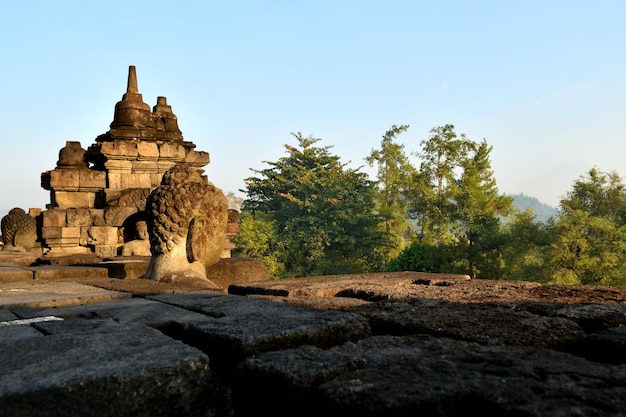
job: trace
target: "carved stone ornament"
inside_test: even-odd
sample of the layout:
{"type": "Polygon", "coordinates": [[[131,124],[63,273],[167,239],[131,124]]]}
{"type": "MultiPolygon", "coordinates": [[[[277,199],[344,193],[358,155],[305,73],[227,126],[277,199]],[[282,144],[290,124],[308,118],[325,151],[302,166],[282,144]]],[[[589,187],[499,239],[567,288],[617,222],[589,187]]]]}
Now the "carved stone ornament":
{"type": "Polygon", "coordinates": [[[4,242],[3,251],[25,252],[37,245],[37,223],[36,219],[29,215],[21,208],[12,208],[7,215],[2,218],[0,225],[4,242]]]}

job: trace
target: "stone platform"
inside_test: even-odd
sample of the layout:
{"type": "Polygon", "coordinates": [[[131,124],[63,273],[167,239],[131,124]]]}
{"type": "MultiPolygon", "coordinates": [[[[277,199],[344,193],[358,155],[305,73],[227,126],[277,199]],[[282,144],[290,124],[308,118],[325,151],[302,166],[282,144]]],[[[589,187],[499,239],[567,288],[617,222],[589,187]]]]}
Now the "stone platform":
{"type": "Polygon", "coordinates": [[[321,415],[398,416],[402,415],[457,416],[472,414],[491,416],[624,416],[626,409],[626,292],[606,287],[543,286],[535,283],[473,280],[463,276],[409,273],[328,276],[278,281],[247,281],[229,285],[226,292],[184,288],[143,280],[95,276],[78,278],[74,269],[68,267],[68,278],[18,280],[0,283],[0,416],[259,416],[316,416],[321,415]]]}

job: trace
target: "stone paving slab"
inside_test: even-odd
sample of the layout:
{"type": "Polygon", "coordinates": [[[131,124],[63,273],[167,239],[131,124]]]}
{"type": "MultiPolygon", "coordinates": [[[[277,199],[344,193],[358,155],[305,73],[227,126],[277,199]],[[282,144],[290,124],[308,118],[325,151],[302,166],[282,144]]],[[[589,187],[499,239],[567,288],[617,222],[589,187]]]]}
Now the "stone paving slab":
{"type": "Polygon", "coordinates": [[[0,265],[24,267],[32,265],[36,261],[40,254],[25,252],[16,252],[4,251],[0,250],[0,265]]]}
{"type": "Polygon", "coordinates": [[[155,296],[149,298],[204,314],[204,320],[184,323],[172,323],[172,328],[166,331],[199,348],[228,365],[233,365],[246,357],[270,350],[281,349],[307,344],[323,347],[328,347],[370,336],[370,328],[365,318],[358,314],[341,312],[316,310],[294,305],[232,295],[182,294],[155,296]]]}
{"type": "MultiPolygon", "coordinates": [[[[76,415],[205,415],[239,417],[269,414],[276,416],[361,415],[365,416],[428,415],[445,416],[469,414],[533,416],[558,415],[621,416],[626,408],[625,356],[626,293],[604,288],[535,287],[517,283],[455,281],[451,278],[407,280],[407,285],[389,291],[419,291],[427,297],[362,302],[361,298],[339,296],[345,300],[358,300],[337,310],[289,303],[307,297],[303,294],[280,297],[274,295],[232,296],[221,292],[180,289],[146,280],[80,278],[83,287],[109,292],[123,282],[122,298],[87,299],[71,305],[30,308],[19,305],[0,308],[0,325],[0,368],[11,376],[0,375],[0,415],[76,415]],[[477,303],[479,290],[498,303],[477,303]],[[443,290],[449,291],[438,300],[432,300],[443,290]],[[565,342],[570,348],[559,350],[565,342]]],[[[59,285],[73,282],[31,280],[32,291],[44,284],[53,286],[40,296],[49,300],[58,297],[59,285]]],[[[368,279],[363,289],[376,289],[376,295],[385,293],[379,283],[368,279]]],[[[335,285],[320,278],[321,292],[335,285]]],[[[320,292],[309,286],[310,299],[319,299],[320,292]]],[[[386,279],[391,286],[402,282],[402,277],[386,279]]],[[[358,283],[345,283],[344,288],[358,288],[358,283]]]]}
{"type": "Polygon", "coordinates": [[[32,327],[27,325],[19,324],[20,318],[10,311],[0,309],[0,340],[8,341],[12,340],[14,341],[26,338],[43,336],[42,334],[32,327]]]}
{"type": "Polygon", "coordinates": [[[150,257],[135,257],[131,258],[118,258],[115,260],[106,260],[97,264],[98,267],[107,268],[108,276],[112,278],[125,279],[137,279],[142,277],[145,273],[149,265],[150,257]]]}
{"type": "Polygon", "coordinates": [[[34,279],[34,274],[32,270],[28,270],[20,267],[14,266],[0,266],[0,283],[3,282],[29,281],[34,279]]]}
{"type": "Polygon", "coordinates": [[[508,415],[536,417],[586,415],[621,416],[626,408],[626,367],[616,368],[551,350],[520,346],[490,346],[444,338],[421,335],[403,337],[377,336],[325,350],[310,346],[265,353],[246,360],[237,368],[233,393],[236,415],[311,416],[330,415],[377,416],[418,415],[455,416],[477,414],[493,416],[508,415]]]}
{"type": "Polygon", "coordinates": [[[22,282],[0,283],[0,309],[11,309],[45,307],[56,307],[68,305],[79,304],[130,297],[130,293],[111,291],[95,287],[74,282],[45,282],[32,280],[22,282]]]}
{"type": "Polygon", "coordinates": [[[34,416],[85,416],[89,415],[108,416],[186,416],[205,415],[210,406],[207,402],[208,382],[210,378],[209,359],[201,351],[165,336],[157,330],[144,326],[134,326],[131,330],[123,329],[101,333],[93,332],[78,334],[70,333],[15,340],[3,338],[0,342],[0,415],[25,417],[34,416]]]}
{"type": "Polygon", "coordinates": [[[108,409],[99,415],[195,415],[193,410],[177,410],[179,398],[191,396],[205,415],[215,415],[214,407],[229,408],[229,386],[220,386],[208,376],[208,360],[195,358],[203,352],[210,358],[211,365],[222,372],[232,372],[233,367],[246,356],[266,351],[308,344],[328,347],[369,336],[369,329],[365,320],[357,314],[310,309],[284,303],[209,292],[154,296],[145,298],[123,298],[110,301],[59,307],[21,308],[12,311],[0,310],[0,319],[8,321],[19,319],[28,324],[0,327],[0,352],[12,350],[10,354],[0,356],[0,369],[7,370],[0,378],[0,416],[4,410],[18,411],[20,416],[47,415],[56,407],[67,406],[57,415],[87,415],[86,410],[108,409]],[[164,393],[164,397],[174,397],[174,403],[160,404],[164,399],[156,399],[159,387],[175,384],[175,393],[164,393]],[[34,322],[28,321],[52,316],[57,319],[34,322]],[[103,402],[106,397],[115,406],[107,408],[103,402]],[[16,334],[18,328],[29,333],[16,334]],[[163,412],[155,411],[159,404],[163,412]],[[150,403],[144,410],[140,405],[150,403]]]}
{"type": "Polygon", "coordinates": [[[103,267],[83,266],[51,265],[42,265],[44,266],[25,267],[26,270],[32,271],[34,279],[39,280],[69,279],[95,277],[104,278],[108,277],[108,269],[103,267]]]}
{"type": "Polygon", "coordinates": [[[37,327],[47,334],[79,334],[92,332],[125,331],[130,331],[133,326],[148,326],[158,328],[170,322],[200,322],[206,318],[203,314],[156,301],[142,298],[124,298],[113,301],[101,302],[57,308],[36,308],[15,311],[19,317],[26,319],[53,315],[62,318],[63,322],[51,321],[38,323],[37,327]]]}

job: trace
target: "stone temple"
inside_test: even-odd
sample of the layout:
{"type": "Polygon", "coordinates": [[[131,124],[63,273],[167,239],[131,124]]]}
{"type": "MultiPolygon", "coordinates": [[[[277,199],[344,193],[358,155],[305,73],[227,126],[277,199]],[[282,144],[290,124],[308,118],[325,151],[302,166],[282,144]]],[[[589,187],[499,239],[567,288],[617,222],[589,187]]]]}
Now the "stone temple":
{"type": "MultiPolygon", "coordinates": [[[[147,196],[160,184],[163,174],[178,163],[201,171],[210,162],[209,153],[196,150],[193,142],[185,141],[178,125],[178,121],[165,97],[157,97],[157,103],[152,108],[144,102],[139,92],[135,67],[130,65],[126,92],[115,106],[114,116],[109,131],[96,138],[94,143],[85,149],[77,141],[68,141],[60,151],[56,168],[41,174],[41,186],[50,192],[50,203],[40,215],[39,237],[43,256],[50,257],[87,254],[105,258],[121,255],[125,244],[136,239],[137,223],[144,221],[147,196]]],[[[230,238],[236,233],[237,225],[234,221],[227,225],[225,246],[222,257],[230,257],[230,238]]]]}

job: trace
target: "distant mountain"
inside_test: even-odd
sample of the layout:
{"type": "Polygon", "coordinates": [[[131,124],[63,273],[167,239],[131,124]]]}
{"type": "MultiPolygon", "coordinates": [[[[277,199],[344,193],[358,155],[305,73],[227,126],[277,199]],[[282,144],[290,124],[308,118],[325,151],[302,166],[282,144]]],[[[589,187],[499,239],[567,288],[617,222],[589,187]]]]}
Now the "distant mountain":
{"type": "Polygon", "coordinates": [[[529,209],[533,211],[537,219],[537,220],[544,221],[548,220],[551,217],[555,217],[558,213],[558,209],[550,205],[541,202],[535,197],[530,196],[523,194],[509,194],[509,196],[513,198],[513,206],[523,211],[529,209]]]}

